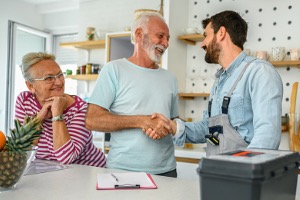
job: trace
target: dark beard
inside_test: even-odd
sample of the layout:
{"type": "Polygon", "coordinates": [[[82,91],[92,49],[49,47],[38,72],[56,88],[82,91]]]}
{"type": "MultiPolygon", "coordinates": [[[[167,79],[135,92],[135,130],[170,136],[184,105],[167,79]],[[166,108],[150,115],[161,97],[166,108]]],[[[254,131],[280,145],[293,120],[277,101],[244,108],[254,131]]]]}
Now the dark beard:
{"type": "Polygon", "coordinates": [[[216,42],[216,38],[215,35],[211,43],[207,46],[207,50],[205,56],[205,61],[208,63],[218,64],[219,62],[219,58],[220,52],[221,50],[219,46],[216,42]]]}

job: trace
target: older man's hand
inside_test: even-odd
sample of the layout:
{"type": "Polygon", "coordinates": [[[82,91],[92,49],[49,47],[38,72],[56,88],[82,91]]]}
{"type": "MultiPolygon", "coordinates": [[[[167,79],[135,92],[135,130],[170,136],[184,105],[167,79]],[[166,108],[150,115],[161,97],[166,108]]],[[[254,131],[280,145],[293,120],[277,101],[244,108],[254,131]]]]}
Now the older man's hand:
{"type": "MultiPolygon", "coordinates": [[[[176,123],[171,120],[167,118],[163,115],[158,113],[154,113],[151,117],[152,122],[156,123],[156,126],[153,128],[152,126],[142,130],[146,133],[146,135],[153,139],[160,139],[168,135],[168,134],[172,134],[174,133],[174,129],[172,127],[172,122],[173,124],[174,122],[176,127],[176,123]]],[[[176,129],[175,127],[175,131],[176,133],[176,129]]]]}

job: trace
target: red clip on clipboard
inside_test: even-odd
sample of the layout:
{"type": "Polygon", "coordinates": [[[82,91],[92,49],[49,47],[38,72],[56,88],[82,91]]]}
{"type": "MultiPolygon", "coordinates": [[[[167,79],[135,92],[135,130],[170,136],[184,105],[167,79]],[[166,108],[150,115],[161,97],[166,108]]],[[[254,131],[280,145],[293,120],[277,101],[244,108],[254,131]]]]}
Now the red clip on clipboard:
{"type": "Polygon", "coordinates": [[[103,190],[134,189],[157,189],[157,186],[153,180],[151,175],[143,172],[126,172],[122,173],[112,173],[98,174],[97,176],[97,180],[96,189],[99,190],[103,190]]]}

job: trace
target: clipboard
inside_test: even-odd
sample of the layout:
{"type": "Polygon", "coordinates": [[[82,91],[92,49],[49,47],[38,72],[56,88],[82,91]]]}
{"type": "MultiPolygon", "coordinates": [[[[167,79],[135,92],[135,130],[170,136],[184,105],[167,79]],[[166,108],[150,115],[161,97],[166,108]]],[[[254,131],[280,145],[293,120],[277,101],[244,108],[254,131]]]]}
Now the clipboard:
{"type": "Polygon", "coordinates": [[[130,189],[157,189],[157,186],[153,180],[151,175],[144,172],[126,172],[122,173],[110,173],[98,174],[97,176],[97,180],[96,189],[99,190],[109,190],[130,189]]]}

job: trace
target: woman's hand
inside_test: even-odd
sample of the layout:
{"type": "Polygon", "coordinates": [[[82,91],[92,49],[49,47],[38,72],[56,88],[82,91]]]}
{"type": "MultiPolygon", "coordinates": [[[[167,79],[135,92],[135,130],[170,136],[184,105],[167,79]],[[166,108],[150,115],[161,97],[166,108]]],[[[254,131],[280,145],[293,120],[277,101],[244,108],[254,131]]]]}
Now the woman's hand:
{"type": "Polygon", "coordinates": [[[52,97],[51,97],[47,99],[46,98],[46,103],[49,102],[51,102],[51,108],[52,116],[57,116],[62,114],[66,108],[67,106],[67,97],[65,96],[54,96],[52,97]]]}
{"type": "Polygon", "coordinates": [[[43,106],[42,107],[42,108],[37,115],[37,119],[38,118],[42,121],[46,119],[52,118],[52,114],[51,111],[52,101],[47,101],[49,102],[45,102],[43,106]]]}

